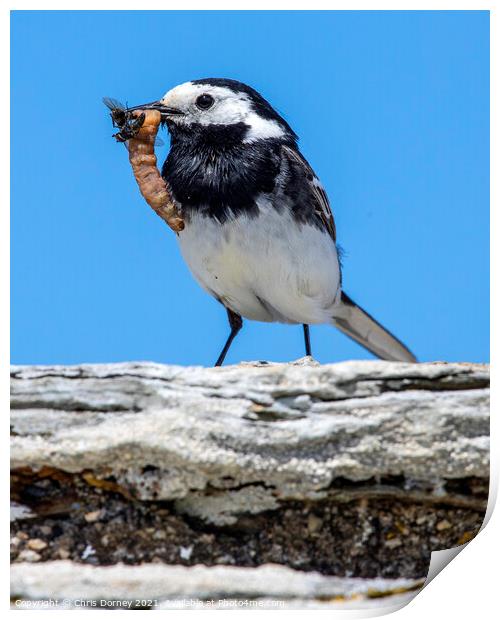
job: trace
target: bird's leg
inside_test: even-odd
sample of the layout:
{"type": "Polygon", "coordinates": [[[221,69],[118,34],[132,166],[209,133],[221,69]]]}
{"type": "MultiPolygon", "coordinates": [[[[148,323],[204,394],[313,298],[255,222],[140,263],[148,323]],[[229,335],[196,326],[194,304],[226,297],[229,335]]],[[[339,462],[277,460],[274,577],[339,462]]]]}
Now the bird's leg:
{"type": "Polygon", "coordinates": [[[310,339],[309,326],[308,324],[303,324],[304,338],[306,352],[306,356],[312,356],[311,349],[310,339]]]}
{"type": "Polygon", "coordinates": [[[231,331],[229,336],[215,364],[216,367],[221,366],[224,361],[226,355],[235,337],[238,333],[242,327],[243,323],[241,316],[229,309],[227,309],[228,318],[231,331]]]}

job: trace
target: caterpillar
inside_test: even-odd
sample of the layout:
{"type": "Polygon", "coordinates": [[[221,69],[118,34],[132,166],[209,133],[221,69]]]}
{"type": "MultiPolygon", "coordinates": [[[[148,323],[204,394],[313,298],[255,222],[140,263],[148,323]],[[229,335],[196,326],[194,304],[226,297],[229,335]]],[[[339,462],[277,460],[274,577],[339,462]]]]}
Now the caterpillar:
{"type": "Polygon", "coordinates": [[[129,139],[128,143],[129,159],[134,175],[142,195],[151,208],[163,219],[174,232],[178,233],[184,229],[184,221],[178,208],[174,203],[166,183],[162,177],[157,166],[157,160],[154,150],[155,141],[161,119],[161,114],[157,109],[132,112],[134,116],[144,115],[144,121],[135,136],[129,139]]]}
{"type": "Polygon", "coordinates": [[[174,232],[178,233],[184,229],[184,222],[181,212],[174,202],[168,187],[157,166],[157,160],[154,149],[156,137],[161,120],[161,113],[157,110],[129,110],[116,100],[107,97],[102,100],[111,111],[111,116],[114,126],[121,130],[113,136],[120,142],[128,142],[129,160],[140,191],[147,203],[167,224],[174,232]]]}

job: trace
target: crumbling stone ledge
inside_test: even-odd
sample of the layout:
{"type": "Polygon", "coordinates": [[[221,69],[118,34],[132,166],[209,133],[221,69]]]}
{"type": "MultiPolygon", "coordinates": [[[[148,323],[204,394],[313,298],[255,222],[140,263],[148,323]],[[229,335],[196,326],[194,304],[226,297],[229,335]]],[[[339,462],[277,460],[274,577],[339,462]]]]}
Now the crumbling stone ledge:
{"type": "Polygon", "coordinates": [[[144,565],[137,567],[119,565],[103,568],[75,565],[71,562],[59,561],[48,565],[12,566],[12,600],[58,600],[61,606],[76,608],[75,603],[85,601],[89,606],[92,601],[99,607],[105,607],[111,591],[115,601],[129,601],[132,608],[150,608],[163,609],[196,607],[196,602],[211,601],[210,607],[232,608],[231,602],[244,599],[247,608],[276,608],[314,602],[320,607],[335,602],[341,607],[369,607],[380,604],[380,599],[388,599],[386,604],[401,605],[412,599],[423,584],[421,580],[395,579],[365,579],[326,577],[315,573],[304,573],[281,566],[269,564],[253,569],[226,566],[208,567],[199,565],[191,567],[155,565],[144,565]],[[50,570],[50,580],[46,578],[50,570]]]}
{"type": "Polygon", "coordinates": [[[431,551],[461,544],[472,538],[481,525],[487,499],[489,467],[489,366],[473,364],[404,364],[384,362],[350,362],[321,366],[307,359],[291,364],[245,364],[217,369],[184,368],[147,363],[12,368],[12,445],[13,495],[19,517],[14,521],[12,557],[17,571],[42,570],[61,558],[94,565],[151,562],[257,567],[270,563],[287,565],[307,575],[312,571],[344,577],[421,579],[425,576],[431,551]]]}

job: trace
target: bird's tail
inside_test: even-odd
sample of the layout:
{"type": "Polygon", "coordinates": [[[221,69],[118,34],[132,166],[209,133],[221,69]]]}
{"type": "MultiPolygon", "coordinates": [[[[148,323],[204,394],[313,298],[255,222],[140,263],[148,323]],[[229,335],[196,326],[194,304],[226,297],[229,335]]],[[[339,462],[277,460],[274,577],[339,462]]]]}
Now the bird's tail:
{"type": "Polygon", "coordinates": [[[345,334],[366,348],[378,357],[384,360],[411,362],[417,362],[416,358],[405,345],[383,327],[372,317],[342,292],[340,304],[336,308],[332,323],[345,334]]]}

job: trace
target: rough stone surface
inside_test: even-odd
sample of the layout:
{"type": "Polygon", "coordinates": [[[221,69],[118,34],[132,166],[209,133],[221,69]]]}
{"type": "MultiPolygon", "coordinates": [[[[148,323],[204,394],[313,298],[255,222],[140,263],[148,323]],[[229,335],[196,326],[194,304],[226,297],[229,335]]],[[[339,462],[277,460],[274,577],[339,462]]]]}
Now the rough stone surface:
{"type": "Polygon", "coordinates": [[[67,561],[59,561],[44,565],[14,565],[11,572],[11,595],[13,599],[53,599],[66,600],[67,605],[76,600],[110,600],[110,591],[116,601],[150,601],[150,607],[169,608],[179,606],[174,603],[192,598],[201,600],[238,599],[255,600],[263,597],[292,603],[295,599],[325,601],[335,599],[347,602],[355,597],[358,607],[362,601],[406,593],[410,599],[422,585],[422,580],[397,579],[393,580],[377,579],[368,580],[330,577],[325,577],[316,573],[304,573],[281,566],[269,564],[253,569],[223,566],[217,567],[195,566],[191,567],[156,565],[100,567],[79,566],[67,561]],[[51,576],[47,580],[48,570],[51,576]]]}
{"type": "MultiPolygon", "coordinates": [[[[76,588],[99,579],[111,589],[126,576],[143,585],[161,569],[181,575],[191,596],[209,596],[198,584],[226,568],[245,591],[229,594],[266,600],[275,595],[284,573],[266,589],[248,590],[237,569],[260,575],[273,562],[296,569],[294,580],[336,578],[358,586],[376,577],[388,580],[424,578],[432,550],[460,545],[474,537],[482,522],[488,491],[489,459],[489,367],[475,364],[354,362],[320,366],[307,358],[292,364],[245,364],[217,369],[171,367],[148,363],[12,368],[12,486],[14,503],[11,551],[17,595],[36,596],[26,584],[43,582],[48,570],[76,576],[76,588]]],[[[323,595],[311,592],[307,580],[291,594],[282,594],[291,606],[324,605],[323,595]]]]}
{"type": "MultiPolygon", "coordinates": [[[[28,517],[19,517],[12,523],[11,556],[13,562],[66,559],[96,565],[123,563],[163,562],[169,564],[220,564],[255,567],[267,563],[282,563],[296,569],[340,576],[377,577],[421,577],[426,575],[431,551],[453,547],[471,539],[480,527],[484,511],[474,504],[465,508],[448,505],[451,497],[444,502],[377,496],[370,486],[354,487],[356,494],[352,499],[338,499],[337,495],[314,501],[288,500],[277,508],[254,514],[241,514],[235,523],[218,525],[179,512],[175,502],[136,502],[118,493],[90,484],[83,476],[63,474],[57,471],[40,471],[39,475],[17,472],[13,475],[13,492],[32,509],[28,517]],[[29,540],[42,540],[47,544],[34,559],[31,554],[29,540]]],[[[479,503],[488,491],[476,479],[462,499],[479,503]]]]}
{"type": "MultiPolygon", "coordinates": [[[[484,366],[464,364],[407,364],[376,362],[349,362],[325,366],[291,365],[240,366],[217,369],[168,367],[154,364],[125,364],[64,367],[14,367],[12,375],[12,468],[50,466],[70,472],[110,472],[140,499],[177,499],[189,497],[196,504],[196,491],[210,488],[227,489],[263,482],[276,498],[318,497],[337,477],[357,481],[379,476],[404,474],[405,478],[425,481],[488,475],[489,452],[488,435],[489,369],[484,366]]],[[[269,494],[262,494],[263,508],[269,508],[269,494]]],[[[255,506],[256,496],[251,490],[247,504],[255,506]]],[[[238,506],[245,502],[240,492],[238,506]]]]}

